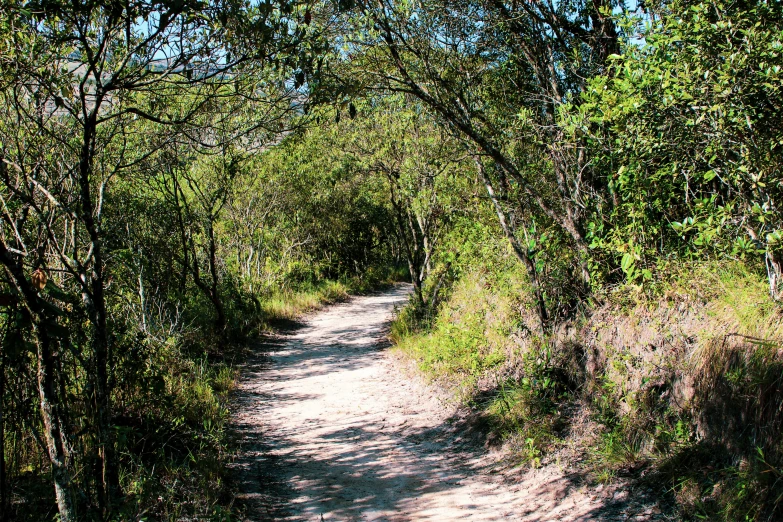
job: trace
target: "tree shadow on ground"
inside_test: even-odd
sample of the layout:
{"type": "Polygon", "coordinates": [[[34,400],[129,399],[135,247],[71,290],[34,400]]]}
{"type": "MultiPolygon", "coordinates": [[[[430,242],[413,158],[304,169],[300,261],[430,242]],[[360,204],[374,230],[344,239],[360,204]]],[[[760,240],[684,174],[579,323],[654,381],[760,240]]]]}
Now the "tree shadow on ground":
{"type": "MultiPolygon", "coordinates": [[[[585,473],[552,473],[531,479],[525,473],[506,473],[480,457],[487,452],[482,440],[463,415],[456,414],[426,428],[387,424],[380,414],[367,421],[358,416],[323,422],[318,419],[272,431],[258,421],[271,411],[322,397],[316,394],[282,392],[274,383],[294,383],[299,380],[359,371],[375,364],[388,346],[377,323],[338,325],[325,330],[318,325],[329,320],[329,310],[264,343],[244,368],[244,380],[250,384],[242,388],[236,400],[242,412],[234,425],[240,449],[232,477],[246,513],[246,520],[322,520],[367,520],[453,520],[443,513],[454,507],[474,520],[559,520],[569,512],[563,507],[573,496],[589,500],[591,495],[577,494],[591,487],[585,473]],[[509,493],[502,502],[488,510],[485,498],[501,489],[509,493]],[[303,447],[297,437],[312,429],[312,442],[303,447]],[[272,391],[254,382],[273,383],[272,391]],[[456,505],[443,505],[445,497],[456,505]],[[470,489],[463,487],[470,480],[470,489]]],[[[575,506],[570,520],[663,520],[662,515],[651,513],[649,507],[654,503],[641,488],[624,488],[600,500],[575,506]]],[[[356,313],[389,311],[389,300],[355,306],[356,313]]]]}

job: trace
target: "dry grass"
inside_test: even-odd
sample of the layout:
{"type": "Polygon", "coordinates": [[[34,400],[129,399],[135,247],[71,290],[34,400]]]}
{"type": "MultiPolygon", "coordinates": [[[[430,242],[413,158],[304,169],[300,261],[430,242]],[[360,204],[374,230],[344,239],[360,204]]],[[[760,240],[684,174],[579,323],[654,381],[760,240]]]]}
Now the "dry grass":
{"type": "Polygon", "coordinates": [[[350,289],[348,285],[335,281],[326,281],[308,288],[302,289],[285,289],[277,291],[263,298],[261,306],[267,328],[276,321],[283,320],[293,320],[305,313],[316,309],[326,304],[346,299],[349,294],[350,289]]]}

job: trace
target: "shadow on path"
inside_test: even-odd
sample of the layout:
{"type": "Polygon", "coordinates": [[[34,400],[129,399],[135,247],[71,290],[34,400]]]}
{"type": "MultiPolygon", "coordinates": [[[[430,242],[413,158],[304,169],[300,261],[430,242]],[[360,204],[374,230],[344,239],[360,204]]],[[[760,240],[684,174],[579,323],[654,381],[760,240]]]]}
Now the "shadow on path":
{"type": "Polygon", "coordinates": [[[581,476],[552,473],[509,480],[493,468],[495,462],[480,446],[462,439],[452,410],[443,406],[428,387],[401,374],[386,352],[385,330],[394,308],[403,305],[411,289],[400,284],[386,293],[355,298],[319,313],[260,347],[244,368],[238,396],[235,428],[242,447],[233,475],[249,521],[286,520],[376,520],[393,521],[462,520],[651,520],[653,516],[627,501],[633,492],[622,492],[614,498],[603,498],[586,491],[581,476]]]}

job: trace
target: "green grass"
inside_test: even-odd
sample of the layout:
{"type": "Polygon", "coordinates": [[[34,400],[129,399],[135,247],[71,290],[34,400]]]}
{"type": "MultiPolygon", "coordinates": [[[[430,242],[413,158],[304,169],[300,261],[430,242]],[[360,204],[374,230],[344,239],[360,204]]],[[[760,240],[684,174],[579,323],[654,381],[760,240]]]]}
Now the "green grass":
{"type": "Polygon", "coordinates": [[[521,299],[527,287],[524,276],[516,269],[510,273],[494,274],[474,272],[461,279],[453,290],[450,297],[437,314],[417,310],[412,303],[401,311],[391,327],[391,337],[397,344],[397,348],[415,360],[424,373],[434,378],[441,378],[474,381],[500,366],[515,348],[508,336],[517,329],[521,299]]]}
{"type": "MultiPolygon", "coordinates": [[[[149,367],[134,372],[135,384],[127,386],[123,396],[117,398],[127,407],[117,428],[120,454],[122,461],[122,486],[126,499],[118,519],[180,520],[194,518],[225,521],[236,519],[227,467],[235,448],[231,438],[229,405],[238,374],[233,361],[242,358],[241,348],[249,338],[238,338],[217,353],[210,344],[215,340],[194,330],[181,339],[173,338],[147,347],[149,367]]],[[[247,330],[246,336],[274,328],[277,321],[295,319],[326,304],[343,300],[367,282],[347,280],[293,285],[257,296],[262,318],[238,317],[240,321],[260,323],[261,327],[247,330]]]]}
{"type": "Polygon", "coordinates": [[[352,294],[361,294],[377,290],[398,281],[404,280],[404,274],[398,269],[386,269],[382,270],[372,270],[360,277],[344,278],[340,280],[322,280],[315,282],[306,282],[293,285],[283,285],[266,291],[260,296],[261,307],[264,323],[266,329],[273,328],[275,321],[286,320],[293,320],[310,311],[315,310],[325,305],[345,300],[352,294]]]}
{"type": "Polygon", "coordinates": [[[336,281],[324,281],[319,283],[298,288],[277,290],[269,293],[261,298],[261,307],[264,319],[268,326],[279,320],[292,320],[309,311],[316,309],[325,304],[331,303],[346,299],[353,288],[347,283],[336,281]]]}
{"type": "Polygon", "coordinates": [[[527,328],[525,321],[529,288],[523,269],[509,258],[489,260],[499,270],[490,272],[483,265],[465,270],[438,311],[422,310],[411,303],[400,311],[391,328],[391,336],[397,350],[414,361],[425,377],[445,383],[452,388],[459,400],[478,414],[493,440],[509,441],[517,461],[535,466],[541,463],[541,458],[560,442],[558,433],[564,426],[562,411],[557,407],[559,402],[568,400],[566,387],[561,381],[561,357],[544,344],[539,335],[527,328]],[[525,340],[523,344],[518,341],[522,336],[525,340]]]}

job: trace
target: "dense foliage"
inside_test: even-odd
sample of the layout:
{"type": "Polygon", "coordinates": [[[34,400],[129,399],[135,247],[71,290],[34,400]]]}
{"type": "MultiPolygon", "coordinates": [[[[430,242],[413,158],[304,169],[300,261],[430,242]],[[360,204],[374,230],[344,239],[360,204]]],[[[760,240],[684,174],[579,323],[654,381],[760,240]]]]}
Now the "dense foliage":
{"type": "Polygon", "coordinates": [[[644,47],[629,45],[623,55],[613,58],[611,74],[593,79],[572,122],[574,133],[584,133],[594,149],[595,166],[605,173],[612,206],[608,209],[598,206],[596,218],[588,224],[595,248],[623,256],[621,266],[628,280],[650,279],[667,258],[713,256],[763,261],[768,275],[771,296],[776,300],[783,298],[781,283],[780,221],[781,181],[780,151],[782,136],[780,96],[782,59],[781,24],[783,13],[779,4],[693,4],[686,2],[671,5],[672,13],[650,28],[644,47]]]}
{"type": "Polygon", "coordinates": [[[682,509],[687,516],[770,519],[781,516],[781,413],[770,406],[782,394],[779,329],[783,283],[782,159],[783,9],[777,2],[670,0],[631,7],[615,0],[567,1],[185,1],[77,2],[0,0],[0,323],[3,327],[0,365],[0,512],[21,519],[97,520],[233,516],[225,469],[230,457],[228,400],[242,343],[274,321],[353,290],[366,290],[401,274],[415,286],[414,299],[395,324],[394,337],[427,373],[459,383],[468,401],[481,402],[492,430],[504,437],[521,439],[524,459],[538,463],[569,423],[563,412],[584,401],[603,430],[604,461],[646,454],[674,484],[669,490],[706,489],[703,478],[679,475],[675,459],[720,447],[727,452],[724,469],[738,470],[713,504],[682,509]],[[563,336],[586,325],[600,332],[601,309],[639,310],[677,294],[702,303],[720,317],[728,295],[736,306],[729,331],[705,335],[695,368],[669,367],[696,379],[688,406],[671,406],[676,377],[643,377],[633,392],[621,381],[634,378],[632,357],[616,346],[588,365],[590,335],[563,336]],[[743,411],[750,428],[717,436],[711,429],[719,402],[743,411]],[[727,344],[725,333],[754,342],[758,352],[727,344]],[[724,294],[699,284],[687,280],[716,276],[724,294]]]}

